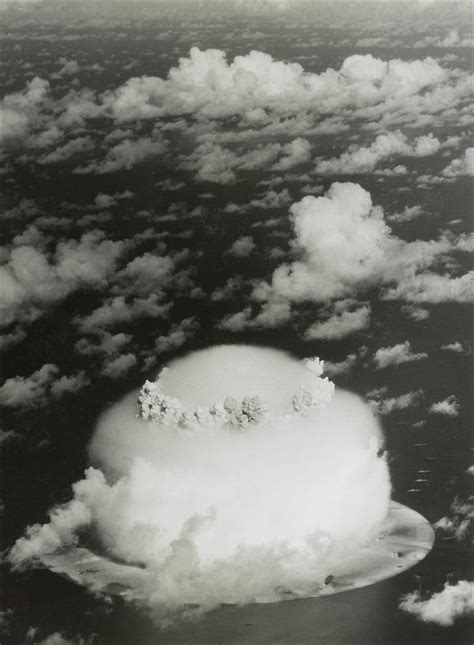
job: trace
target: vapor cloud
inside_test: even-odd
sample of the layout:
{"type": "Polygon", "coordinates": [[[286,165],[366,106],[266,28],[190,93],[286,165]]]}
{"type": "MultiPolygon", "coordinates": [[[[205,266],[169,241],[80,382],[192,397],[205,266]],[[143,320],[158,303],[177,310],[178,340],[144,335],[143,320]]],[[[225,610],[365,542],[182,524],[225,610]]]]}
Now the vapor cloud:
{"type": "Polygon", "coordinates": [[[381,437],[378,425],[368,408],[356,396],[338,390],[331,401],[332,385],[320,376],[322,365],[316,360],[307,360],[306,367],[282,353],[251,347],[228,346],[199,352],[172,363],[156,382],[162,393],[159,413],[155,422],[136,417],[136,393],[130,394],[101,419],[89,451],[95,466],[87,469],[84,479],[73,485],[73,500],[50,511],[48,524],[30,526],[9,553],[8,559],[15,568],[28,567],[44,554],[77,545],[83,531],[92,531],[107,552],[130,563],[141,563],[151,578],[144,601],[160,619],[186,614],[185,605],[197,602],[203,611],[224,602],[241,603],[280,599],[281,589],[292,589],[296,595],[311,595],[325,579],[345,549],[371,537],[387,513],[390,489],[386,462],[376,455],[381,437]],[[266,413],[247,425],[220,426],[219,413],[226,425],[242,400],[251,416],[257,396],[266,413]]]}

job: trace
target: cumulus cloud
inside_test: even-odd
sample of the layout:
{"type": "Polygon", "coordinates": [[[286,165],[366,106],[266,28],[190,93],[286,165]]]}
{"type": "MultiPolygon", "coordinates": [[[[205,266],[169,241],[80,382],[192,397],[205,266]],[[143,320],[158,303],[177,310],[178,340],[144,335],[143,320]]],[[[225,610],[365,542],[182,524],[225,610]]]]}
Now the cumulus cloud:
{"type": "Polygon", "coordinates": [[[455,395],[450,395],[445,399],[434,403],[430,406],[429,411],[432,414],[438,414],[450,417],[455,417],[459,415],[460,409],[460,404],[455,395]]]}
{"type": "Polygon", "coordinates": [[[81,67],[76,59],[68,59],[64,57],[60,57],[59,62],[61,67],[56,73],[51,76],[54,77],[65,77],[77,74],[81,69],[81,67]]]}
{"type": "Polygon", "coordinates": [[[441,350],[449,351],[457,353],[461,353],[465,350],[464,349],[462,345],[459,341],[454,341],[456,342],[449,343],[441,346],[441,350]]]}
{"type": "Polygon", "coordinates": [[[305,340],[337,340],[348,336],[368,327],[370,323],[370,306],[365,305],[356,309],[343,311],[340,313],[336,313],[326,320],[314,323],[305,331],[305,340]]]}
{"type": "Polygon", "coordinates": [[[336,362],[328,361],[324,361],[324,373],[330,377],[337,376],[349,373],[357,363],[358,359],[358,354],[350,354],[342,361],[336,362]]]}
{"type": "Polygon", "coordinates": [[[274,190],[270,190],[261,197],[255,197],[247,203],[241,204],[237,204],[230,202],[224,207],[224,212],[228,213],[241,212],[246,212],[253,209],[264,210],[274,210],[283,208],[287,206],[291,203],[291,197],[287,188],[285,188],[279,192],[274,190]]]}
{"type": "Polygon", "coordinates": [[[9,140],[14,141],[25,137],[28,131],[29,120],[26,114],[7,108],[0,108],[0,141],[4,142],[9,140]]]}
{"type": "Polygon", "coordinates": [[[435,43],[439,46],[444,47],[451,47],[455,46],[462,47],[473,47],[474,41],[472,38],[462,38],[459,34],[458,30],[454,29],[449,31],[445,38],[435,43]]]}
{"type": "Polygon", "coordinates": [[[135,320],[146,317],[153,318],[166,318],[170,312],[171,304],[161,302],[161,297],[157,294],[151,294],[147,297],[138,297],[128,300],[123,296],[117,296],[105,300],[102,305],[87,316],[75,319],[82,331],[91,331],[97,328],[108,328],[118,325],[127,324],[135,320]]]}
{"type": "Polygon", "coordinates": [[[107,278],[112,274],[126,246],[126,242],[107,240],[102,232],[95,230],[85,234],[78,240],[59,241],[51,257],[34,247],[26,244],[15,247],[9,252],[7,262],[0,267],[0,278],[3,288],[1,307],[3,323],[8,324],[17,321],[27,322],[36,318],[47,308],[59,302],[76,290],[82,287],[96,288],[106,285],[107,278]]]}
{"type": "Polygon", "coordinates": [[[43,155],[38,158],[38,163],[45,165],[59,163],[61,163],[70,159],[77,155],[82,155],[90,151],[94,148],[94,142],[90,136],[83,137],[78,137],[69,141],[63,145],[50,152],[43,155]]]}
{"type": "Polygon", "coordinates": [[[53,632],[40,641],[34,641],[39,645],[93,645],[94,641],[95,640],[93,636],[87,639],[80,636],[70,637],[60,632],[53,632]]]}
{"type": "MultiPolygon", "coordinates": [[[[471,236],[463,234],[457,236],[444,231],[438,239],[407,242],[395,236],[384,220],[382,208],[372,205],[370,194],[359,185],[352,183],[333,183],[323,197],[307,196],[290,207],[290,220],[294,233],[290,245],[293,262],[280,264],[275,270],[269,282],[255,282],[251,298],[258,303],[279,302],[298,303],[307,301],[324,302],[366,293],[372,287],[382,287],[381,298],[388,300],[403,300],[413,303],[424,302],[469,301],[471,278],[469,273],[457,277],[445,272],[442,276],[433,272],[429,267],[444,266],[455,272],[455,264],[448,260],[450,252],[468,251],[471,245],[471,236]]],[[[335,324],[352,323],[361,330],[365,326],[369,312],[362,309],[357,312],[341,313],[335,324]]],[[[251,324],[252,310],[248,308],[239,318],[251,324]]],[[[426,317],[423,312],[412,307],[409,311],[419,318],[426,317]]],[[[319,322],[315,334],[319,333],[319,322]]]]}
{"type": "Polygon", "coordinates": [[[109,149],[104,159],[97,163],[93,163],[87,166],[76,168],[74,172],[81,174],[92,173],[105,174],[130,169],[136,165],[156,156],[162,155],[167,149],[167,145],[161,138],[153,139],[143,137],[135,140],[126,139],[109,149]]]}
{"type": "Polygon", "coordinates": [[[426,320],[431,316],[429,310],[413,304],[408,304],[401,307],[401,311],[406,315],[412,319],[418,322],[426,320]]]}
{"type": "Polygon", "coordinates": [[[256,247],[255,243],[252,236],[242,236],[233,243],[228,252],[229,254],[239,258],[244,258],[249,256],[253,252],[256,247]]]}
{"type": "MultiPolygon", "coordinates": [[[[90,638],[84,638],[80,636],[69,637],[61,632],[54,632],[39,641],[33,641],[38,645],[93,645],[95,639],[92,635],[90,638]]],[[[33,0],[36,2],[37,0],[33,0]]]]}
{"type": "Polygon", "coordinates": [[[60,398],[67,393],[73,393],[84,387],[90,383],[89,379],[83,371],[73,375],[60,375],[60,369],[55,364],[46,364],[29,376],[17,376],[7,379],[0,389],[0,403],[6,407],[19,408],[31,408],[45,405],[51,398],[56,399],[60,398]]]}
{"type": "Polygon", "coordinates": [[[37,114],[46,99],[49,89],[49,82],[38,77],[34,77],[31,81],[28,82],[24,91],[5,96],[1,103],[0,111],[0,128],[1,140],[6,142],[24,138],[28,134],[31,123],[37,118],[37,114]]]}
{"type": "Polygon", "coordinates": [[[399,604],[399,608],[415,616],[418,620],[428,623],[432,623],[446,627],[452,626],[457,619],[470,616],[474,614],[474,583],[464,580],[460,580],[454,585],[446,583],[442,591],[436,592],[424,599],[419,591],[413,592],[401,597],[399,604]]]}
{"type": "Polygon", "coordinates": [[[7,133],[6,144],[21,143],[31,148],[41,148],[57,144],[62,137],[64,132],[76,126],[83,127],[88,119],[100,116],[101,108],[97,103],[95,94],[87,88],[79,90],[71,89],[58,99],[51,91],[50,82],[37,76],[27,83],[24,90],[7,95],[3,98],[0,110],[7,110],[7,117],[10,123],[16,123],[20,121],[24,123],[21,132],[16,131],[13,137],[7,133]]]}
{"type": "Polygon", "coordinates": [[[4,430],[0,429],[0,447],[12,441],[22,440],[21,439],[22,437],[14,431],[12,430],[4,430]]]}
{"type": "Polygon", "coordinates": [[[449,165],[442,170],[442,176],[448,178],[455,178],[461,176],[474,176],[474,147],[470,147],[465,150],[464,154],[461,158],[452,160],[449,165]]]}
{"type": "Polygon", "coordinates": [[[423,39],[418,41],[414,44],[414,47],[424,47],[431,46],[447,48],[462,47],[473,47],[474,43],[474,39],[467,37],[463,38],[457,29],[451,29],[444,38],[433,36],[427,36],[423,39]]]}
{"type": "Polygon", "coordinates": [[[195,171],[197,180],[225,184],[237,182],[238,173],[244,171],[252,171],[260,169],[269,169],[281,171],[288,170],[309,160],[311,145],[306,139],[298,138],[284,145],[278,143],[258,144],[248,149],[231,149],[224,147],[213,135],[208,137],[189,155],[182,158],[182,164],[184,168],[195,171]]]}
{"type": "Polygon", "coordinates": [[[381,212],[373,210],[369,193],[356,184],[334,183],[324,197],[307,196],[290,207],[290,218],[295,234],[293,247],[303,258],[289,265],[284,264],[276,269],[272,278],[271,290],[290,300],[323,300],[345,295],[360,283],[373,279],[375,270],[382,262],[383,250],[389,239],[389,230],[384,223],[381,212]]]}
{"type": "Polygon", "coordinates": [[[244,310],[227,316],[219,323],[219,327],[226,330],[236,332],[244,331],[245,329],[274,328],[280,327],[287,323],[291,318],[291,308],[288,302],[275,300],[264,303],[260,308],[259,312],[254,315],[251,305],[247,307],[244,310]]]}
{"type": "Polygon", "coordinates": [[[394,213],[386,218],[389,222],[398,223],[402,223],[410,221],[419,217],[423,214],[423,208],[419,205],[415,205],[411,207],[404,207],[403,211],[394,213]]]}
{"type": "Polygon", "coordinates": [[[109,361],[107,358],[104,362],[104,366],[101,372],[102,375],[112,379],[120,378],[127,374],[137,363],[137,360],[135,355],[131,353],[123,354],[109,361]]]}
{"type": "Polygon", "coordinates": [[[94,200],[94,206],[99,209],[109,208],[116,205],[117,202],[114,196],[103,193],[98,193],[94,200]]]}
{"type": "Polygon", "coordinates": [[[453,537],[456,541],[461,542],[469,538],[474,519],[474,513],[473,498],[466,502],[461,499],[456,497],[449,509],[449,513],[438,520],[434,525],[436,530],[450,537],[453,537]]]}
{"type": "Polygon", "coordinates": [[[88,325],[86,321],[86,332],[88,336],[79,339],[74,346],[75,351],[81,355],[97,361],[100,367],[100,375],[113,379],[120,378],[126,374],[137,365],[137,359],[134,353],[130,352],[130,344],[133,338],[131,334],[127,334],[120,332],[114,334],[96,325],[88,325]]]}
{"type": "Polygon", "coordinates": [[[318,161],[315,167],[316,173],[323,175],[336,175],[366,173],[373,172],[380,163],[396,156],[419,157],[431,155],[437,152],[440,147],[440,141],[431,134],[418,137],[410,144],[407,137],[398,130],[397,131],[379,135],[369,147],[360,148],[356,145],[350,146],[340,157],[326,160],[322,159],[318,161]]]}
{"type": "MultiPolygon", "coordinates": [[[[393,60],[383,61],[370,55],[346,57],[339,69],[328,69],[318,74],[307,72],[298,64],[279,61],[262,52],[253,51],[228,63],[224,50],[192,48],[164,78],[145,76],[131,78],[121,86],[99,93],[88,88],[70,89],[58,97],[46,80],[35,76],[22,91],[5,96],[2,104],[5,137],[13,144],[17,141],[32,149],[56,147],[38,158],[43,163],[53,163],[72,156],[81,143],[60,142],[71,128],[84,127],[89,119],[111,119],[118,124],[139,122],[145,119],[161,121],[151,137],[133,138],[133,128],[119,129],[96,143],[103,148],[115,143],[102,160],[89,162],[75,168],[76,173],[108,173],[120,171],[167,152],[167,132],[177,129],[188,133],[197,144],[194,150],[180,157],[181,166],[194,172],[197,180],[224,184],[236,182],[241,172],[263,169],[285,172],[311,160],[310,135],[339,132],[350,127],[348,122],[361,123],[381,131],[394,126],[430,125],[436,119],[437,123],[452,122],[470,94],[469,73],[445,68],[432,58],[412,61],[393,60]],[[223,126],[228,117],[236,118],[240,126],[237,131],[227,132],[223,126]],[[182,117],[176,124],[162,123],[171,116],[182,117]],[[296,137],[286,143],[274,142],[280,136],[296,137]]],[[[320,160],[322,173],[327,162],[356,168],[372,168],[395,151],[412,156],[430,155],[439,143],[433,136],[422,135],[410,143],[397,131],[378,137],[371,147],[359,150],[349,149],[347,160],[320,160]]],[[[77,61],[64,59],[60,78],[68,78],[79,70],[77,61]]],[[[401,166],[388,172],[400,172],[401,166]]]]}
{"type": "Polygon", "coordinates": [[[382,295],[383,299],[390,300],[406,300],[415,303],[429,303],[452,302],[468,303],[472,301],[472,287],[474,279],[474,270],[457,277],[453,277],[448,274],[441,275],[429,271],[408,277],[402,281],[395,287],[386,289],[382,295]]]}
{"type": "Polygon", "coordinates": [[[394,281],[397,286],[386,290],[383,295],[388,299],[414,299],[410,292],[419,284],[421,298],[436,302],[460,298],[458,282],[465,288],[469,275],[454,278],[421,271],[450,251],[466,244],[464,236],[454,240],[444,235],[437,240],[406,242],[394,236],[384,220],[381,208],[373,207],[370,194],[356,183],[334,183],[323,197],[307,196],[290,207],[290,220],[294,230],[293,251],[300,258],[291,264],[283,264],[274,271],[270,285],[262,284],[255,289],[254,294],[257,299],[267,299],[272,293],[296,302],[305,300],[320,301],[352,294],[372,286],[394,281]],[[447,294],[445,289],[427,289],[432,276],[440,282],[446,281],[451,293],[447,294]]]}
{"type": "Polygon", "coordinates": [[[120,271],[116,275],[116,282],[119,286],[119,295],[127,295],[142,296],[146,297],[151,293],[160,294],[163,290],[165,283],[171,284],[172,275],[175,270],[176,266],[180,261],[180,257],[172,257],[168,255],[160,255],[146,252],[142,255],[134,258],[120,271]]]}
{"type": "Polygon", "coordinates": [[[83,371],[76,374],[68,376],[64,375],[52,383],[50,392],[53,398],[58,398],[67,393],[74,393],[80,389],[81,389],[90,383],[89,379],[83,371]]]}
{"type": "Polygon", "coordinates": [[[381,348],[376,351],[374,355],[374,362],[377,369],[385,368],[389,366],[420,360],[429,357],[426,353],[421,352],[417,353],[412,351],[410,341],[405,341],[394,346],[381,348]]]}
{"type": "Polygon", "coordinates": [[[118,355],[132,339],[132,335],[121,332],[113,334],[107,331],[96,329],[93,338],[80,338],[75,345],[75,351],[79,354],[85,356],[97,356],[109,359],[118,355]]]}
{"type": "Polygon", "coordinates": [[[2,334],[0,334],[0,347],[3,352],[8,351],[10,348],[24,340],[27,336],[26,330],[18,328],[10,332],[2,334]]]}
{"type": "Polygon", "coordinates": [[[386,386],[367,393],[367,400],[372,409],[382,415],[387,415],[397,411],[404,410],[419,405],[424,397],[424,394],[422,390],[411,391],[401,395],[393,397],[384,398],[387,392],[386,386]]]}
{"type": "Polygon", "coordinates": [[[283,156],[273,165],[272,170],[281,171],[285,171],[310,160],[311,145],[307,140],[300,137],[283,146],[282,148],[283,156]]]}
{"type": "Polygon", "coordinates": [[[265,118],[265,111],[278,115],[287,115],[311,110],[317,114],[333,114],[355,106],[358,114],[366,114],[372,120],[383,116],[385,101],[415,112],[421,111],[428,106],[433,110],[435,97],[447,95],[455,105],[460,94],[466,97],[468,93],[467,75],[454,78],[433,59],[427,58],[423,61],[381,60],[368,55],[354,55],[346,59],[339,70],[328,69],[320,74],[308,73],[297,63],[283,63],[262,52],[254,51],[245,56],[238,56],[228,64],[224,51],[212,49],[203,51],[193,46],[188,58],[181,58],[177,67],[171,69],[166,80],[155,77],[132,78],[119,88],[104,95],[103,104],[106,111],[118,122],[132,121],[139,118],[155,118],[173,114],[192,114],[209,119],[214,119],[239,114],[246,118],[265,118]]]}
{"type": "Polygon", "coordinates": [[[0,216],[2,220],[10,220],[18,222],[21,221],[26,221],[38,215],[42,211],[33,199],[23,198],[11,208],[6,210],[3,210],[0,216]]]}
{"type": "Polygon", "coordinates": [[[243,276],[237,275],[229,278],[223,287],[217,287],[211,295],[211,301],[218,302],[230,300],[233,296],[243,288],[244,284],[242,277],[243,276]]]}
{"type": "Polygon", "coordinates": [[[172,325],[171,329],[167,335],[163,335],[158,337],[155,342],[155,353],[159,354],[174,350],[179,348],[186,344],[194,335],[199,327],[198,322],[195,317],[190,317],[172,325]]]}

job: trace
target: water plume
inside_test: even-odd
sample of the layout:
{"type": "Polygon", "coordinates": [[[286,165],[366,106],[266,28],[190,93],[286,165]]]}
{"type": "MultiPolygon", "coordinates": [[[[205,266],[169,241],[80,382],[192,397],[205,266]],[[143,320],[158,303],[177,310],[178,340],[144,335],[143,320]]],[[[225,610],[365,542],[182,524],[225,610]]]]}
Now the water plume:
{"type": "Polygon", "coordinates": [[[340,567],[350,551],[375,536],[388,512],[390,489],[388,467],[379,450],[383,441],[379,426],[369,407],[359,397],[337,388],[322,376],[323,363],[315,359],[301,362],[280,351],[248,346],[223,346],[195,352],[170,364],[155,380],[146,383],[139,394],[131,392],[100,419],[89,449],[91,465],[83,480],[73,485],[74,497],[70,503],[51,512],[50,524],[29,528],[26,536],[19,539],[8,557],[18,565],[40,554],[47,535],[49,544],[75,545],[85,533],[92,535],[109,557],[145,568],[150,575],[142,602],[162,619],[228,603],[268,602],[290,597],[312,596],[320,589],[336,564],[340,567]]]}

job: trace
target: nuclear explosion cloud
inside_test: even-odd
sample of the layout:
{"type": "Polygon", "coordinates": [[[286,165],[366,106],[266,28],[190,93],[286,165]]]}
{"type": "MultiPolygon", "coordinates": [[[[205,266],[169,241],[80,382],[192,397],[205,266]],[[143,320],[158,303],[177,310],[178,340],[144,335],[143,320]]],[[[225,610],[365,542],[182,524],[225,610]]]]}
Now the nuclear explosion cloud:
{"type": "MultiPolygon", "coordinates": [[[[221,346],[193,353],[172,363],[160,373],[156,381],[146,381],[139,394],[132,392],[102,416],[88,450],[93,466],[87,469],[84,479],[74,484],[72,501],[51,511],[49,524],[30,526],[9,553],[10,563],[20,568],[39,560],[51,563],[50,555],[65,547],[75,548],[91,535],[104,553],[140,578],[139,601],[161,618],[181,614],[192,605],[204,610],[226,603],[268,602],[284,598],[318,595],[333,572],[342,570],[349,555],[379,534],[390,507],[390,483],[387,463],[378,450],[383,442],[379,426],[369,407],[354,395],[338,389],[322,375],[323,363],[314,358],[303,363],[279,351],[247,346],[221,346]]],[[[62,570],[55,559],[53,569],[62,570]]]]}
{"type": "MultiPolygon", "coordinates": [[[[182,385],[190,377],[194,383],[190,382],[188,386],[195,391],[199,377],[200,364],[199,359],[175,365],[170,376],[169,369],[165,368],[155,382],[146,381],[138,396],[139,417],[166,426],[174,425],[183,428],[196,428],[209,429],[215,426],[238,428],[242,430],[269,419],[268,410],[259,395],[245,396],[240,400],[224,395],[228,387],[240,392],[243,386],[234,379],[231,387],[228,378],[223,379],[221,374],[217,373],[215,359],[211,362],[206,378],[205,388],[201,391],[203,400],[207,399],[213,391],[216,396],[225,396],[224,400],[214,403],[208,407],[187,408],[179,399],[165,394],[162,387],[180,391],[187,401],[190,397],[182,385]]],[[[305,361],[305,367],[314,376],[303,378],[298,374],[301,383],[295,392],[287,409],[287,413],[293,412],[307,414],[330,401],[334,393],[334,384],[326,378],[320,378],[323,372],[323,362],[316,358],[305,361]]],[[[261,380],[252,385],[253,373],[257,366],[249,355],[242,371],[238,376],[247,387],[254,387],[265,392],[269,398],[274,398],[275,392],[271,392],[261,380]],[[248,374],[244,373],[247,368],[253,372],[248,374]]],[[[221,348],[213,353],[223,361],[229,358],[229,368],[234,369],[236,356],[233,348],[221,348]]],[[[281,369],[279,363],[275,361],[275,369],[281,369]]],[[[267,385],[271,385],[274,379],[268,379],[267,385]]],[[[196,396],[190,396],[192,401],[197,401],[196,396]]],[[[269,351],[265,355],[269,362],[269,351]]]]}

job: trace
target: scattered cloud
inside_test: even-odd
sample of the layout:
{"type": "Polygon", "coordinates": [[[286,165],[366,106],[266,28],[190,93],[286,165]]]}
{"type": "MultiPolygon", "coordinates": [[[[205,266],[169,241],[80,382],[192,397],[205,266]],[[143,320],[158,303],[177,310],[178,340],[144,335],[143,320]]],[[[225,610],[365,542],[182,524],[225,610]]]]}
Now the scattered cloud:
{"type": "Polygon", "coordinates": [[[401,307],[401,311],[406,315],[415,321],[420,322],[429,318],[430,314],[429,310],[413,304],[408,304],[401,307]]]}
{"type": "Polygon", "coordinates": [[[424,599],[419,591],[412,592],[401,597],[399,604],[400,609],[413,615],[420,621],[428,623],[432,623],[446,627],[452,626],[457,619],[471,616],[474,612],[474,583],[465,580],[461,580],[453,585],[446,583],[442,591],[436,592],[424,599]]]}
{"type": "Polygon", "coordinates": [[[413,157],[421,157],[435,154],[440,149],[440,141],[431,134],[420,136],[410,144],[407,137],[398,130],[397,131],[379,135],[369,147],[360,148],[356,145],[351,145],[340,157],[326,160],[322,159],[318,160],[315,169],[316,173],[322,175],[337,175],[367,173],[373,172],[380,163],[396,156],[413,157]]]}
{"type": "Polygon", "coordinates": [[[328,69],[320,74],[308,73],[298,63],[283,63],[262,52],[254,51],[245,56],[236,56],[232,63],[227,62],[225,52],[213,49],[203,51],[193,46],[188,58],[181,58],[178,66],[171,70],[167,79],[152,77],[133,78],[117,89],[106,93],[103,98],[103,110],[119,123],[142,119],[163,117],[167,115],[191,114],[211,120],[240,114],[247,122],[264,124],[270,118],[308,112],[309,107],[315,115],[336,115],[352,107],[355,117],[363,116],[373,121],[382,120],[388,111],[391,115],[403,106],[407,120],[413,119],[412,114],[442,110],[436,103],[442,96],[446,104],[453,106],[463,97],[468,95],[468,75],[453,75],[431,58],[410,62],[399,60],[382,61],[370,55],[354,55],[347,58],[339,70],[328,69]]]}
{"type": "Polygon", "coordinates": [[[349,354],[343,361],[335,362],[328,361],[324,361],[324,372],[327,376],[331,378],[340,375],[349,373],[357,363],[358,359],[358,354],[349,354]]]}
{"type": "Polygon", "coordinates": [[[451,417],[457,417],[460,411],[460,405],[455,395],[451,395],[446,398],[440,401],[432,404],[429,409],[429,413],[434,414],[438,414],[451,417]]]}
{"type": "Polygon", "coordinates": [[[387,391],[385,387],[372,391],[367,394],[369,405],[377,412],[382,415],[387,415],[397,411],[404,410],[419,405],[424,397],[424,394],[422,390],[411,391],[395,397],[383,398],[387,391]]]}
{"type": "Polygon", "coordinates": [[[60,376],[60,369],[55,364],[45,364],[37,371],[26,377],[18,376],[7,379],[0,389],[0,403],[6,407],[17,408],[31,408],[43,406],[51,399],[58,399],[67,393],[75,393],[90,383],[89,379],[83,371],[74,375],[60,376]]]}
{"type": "Polygon", "coordinates": [[[94,149],[94,142],[90,136],[86,136],[84,137],[79,137],[69,140],[68,142],[52,151],[43,155],[38,158],[38,163],[44,165],[62,163],[78,155],[82,155],[94,149]]]}
{"type": "Polygon", "coordinates": [[[106,359],[104,362],[104,366],[101,372],[102,375],[112,379],[121,378],[137,365],[137,360],[135,355],[131,353],[126,354],[123,354],[111,360],[106,359]]]}
{"type": "Polygon", "coordinates": [[[377,369],[381,369],[390,366],[420,360],[428,357],[427,353],[413,353],[411,349],[411,345],[409,341],[405,341],[394,346],[390,347],[381,348],[376,351],[374,355],[374,362],[377,369]]]}
{"type": "Polygon", "coordinates": [[[287,188],[285,188],[279,192],[274,190],[270,190],[261,197],[256,197],[249,202],[244,204],[237,204],[230,202],[224,207],[224,212],[228,213],[241,212],[246,212],[253,209],[264,210],[274,210],[283,208],[287,206],[291,203],[291,197],[287,188]]]}
{"type": "Polygon", "coordinates": [[[194,316],[183,320],[179,323],[173,324],[170,331],[167,335],[159,336],[155,342],[155,352],[159,354],[171,351],[180,348],[192,338],[198,329],[198,322],[194,316]]]}
{"type": "Polygon", "coordinates": [[[137,297],[129,300],[122,296],[117,296],[107,299],[96,309],[88,316],[77,318],[76,322],[83,332],[89,332],[99,328],[108,328],[119,325],[127,324],[141,318],[166,318],[169,314],[171,307],[171,303],[162,303],[160,294],[152,294],[147,297],[137,297]]]}
{"type": "Polygon", "coordinates": [[[77,60],[73,59],[68,59],[64,57],[60,57],[59,62],[61,66],[60,70],[51,76],[54,77],[65,77],[75,75],[80,72],[81,68],[77,60]]]}
{"type": "Polygon", "coordinates": [[[77,341],[75,345],[75,351],[79,354],[84,356],[113,357],[117,357],[120,352],[129,344],[132,339],[132,335],[121,332],[114,334],[99,329],[95,331],[94,338],[82,338],[77,341]]]}
{"type": "Polygon", "coordinates": [[[242,276],[237,275],[228,279],[224,286],[216,288],[211,295],[211,300],[215,302],[220,302],[230,300],[237,293],[242,290],[244,284],[242,276]]]}
{"type": "Polygon", "coordinates": [[[416,303],[433,303],[450,302],[469,303],[472,299],[472,286],[474,278],[474,271],[470,271],[458,277],[453,277],[448,274],[439,275],[428,270],[427,272],[409,276],[395,287],[385,289],[382,295],[383,299],[390,300],[404,300],[416,303]]]}
{"type": "Polygon", "coordinates": [[[449,343],[441,346],[441,350],[449,351],[457,353],[461,353],[465,350],[464,349],[462,345],[459,341],[454,341],[456,342],[449,343]]]}
{"type": "Polygon", "coordinates": [[[284,325],[290,321],[291,317],[291,308],[288,302],[275,300],[267,302],[262,305],[259,312],[254,317],[251,306],[246,307],[243,311],[226,316],[218,325],[221,328],[229,331],[238,332],[248,329],[271,328],[276,328],[284,325]]]}
{"type": "Polygon", "coordinates": [[[474,147],[470,147],[465,150],[464,154],[461,158],[452,160],[449,165],[442,170],[442,176],[449,178],[455,178],[461,176],[474,176],[474,147]]]}
{"type": "Polygon", "coordinates": [[[256,246],[252,236],[242,236],[234,242],[228,251],[229,254],[239,258],[246,258],[255,250],[256,246]]]}
{"type": "Polygon", "coordinates": [[[125,170],[129,170],[136,165],[157,156],[164,154],[167,149],[166,143],[160,138],[151,139],[143,137],[135,140],[126,139],[109,149],[104,159],[97,163],[93,163],[87,166],[76,168],[74,172],[78,174],[85,174],[90,173],[105,174],[125,170]]]}
{"type": "Polygon", "coordinates": [[[329,318],[321,322],[316,322],[307,329],[304,336],[306,340],[337,340],[345,337],[367,328],[370,323],[370,305],[365,305],[356,309],[343,311],[339,313],[337,311],[329,318]]]}
{"type": "Polygon", "coordinates": [[[259,144],[251,148],[242,150],[226,148],[213,135],[208,137],[189,155],[182,158],[183,167],[196,173],[196,177],[198,181],[226,184],[235,183],[238,179],[238,174],[243,171],[248,172],[263,169],[278,171],[286,171],[308,161],[310,157],[311,146],[307,140],[298,138],[286,144],[273,143],[265,144],[259,144]]]}
{"type": "Polygon", "coordinates": [[[78,240],[67,240],[58,242],[51,257],[47,254],[28,244],[22,244],[9,251],[7,262],[0,268],[0,277],[3,288],[3,296],[1,305],[3,322],[7,324],[14,322],[28,322],[40,316],[43,311],[66,298],[69,294],[82,287],[96,288],[105,286],[116,267],[118,261],[126,247],[126,241],[108,241],[101,231],[95,230],[85,234],[78,240]]]}
{"type": "Polygon", "coordinates": [[[432,46],[445,48],[462,47],[474,47],[474,42],[473,38],[467,37],[462,37],[457,29],[451,29],[444,38],[435,36],[427,36],[423,39],[415,42],[413,46],[418,48],[432,46]]]}
{"type": "Polygon", "coordinates": [[[291,302],[313,301],[322,302],[363,292],[374,286],[396,285],[384,288],[381,295],[383,299],[423,302],[465,301],[469,298],[471,277],[468,273],[454,278],[450,274],[439,275],[426,269],[438,262],[451,251],[467,248],[469,236],[455,237],[443,234],[437,240],[406,242],[394,235],[384,221],[381,208],[373,206],[370,194],[358,184],[335,182],[322,197],[307,196],[290,207],[290,219],[294,232],[294,238],[291,242],[293,254],[299,258],[289,264],[285,263],[276,268],[270,282],[257,284],[252,295],[257,300],[286,299],[291,302]]]}
{"type": "Polygon", "coordinates": [[[392,223],[401,223],[411,221],[419,217],[423,214],[423,208],[419,205],[415,205],[413,206],[404,208],[403,211],[394,213],[388,216],[387,220],[392,223]]]}
{"type": "Polygon", "coordinates": [[[460,543],[468,538],[474,521],[474,511],[473,498],[466,502],[457,497],[451,505],[448,514],[440,519],[433,525],[436,530],[453,538],[460,543]]]}

